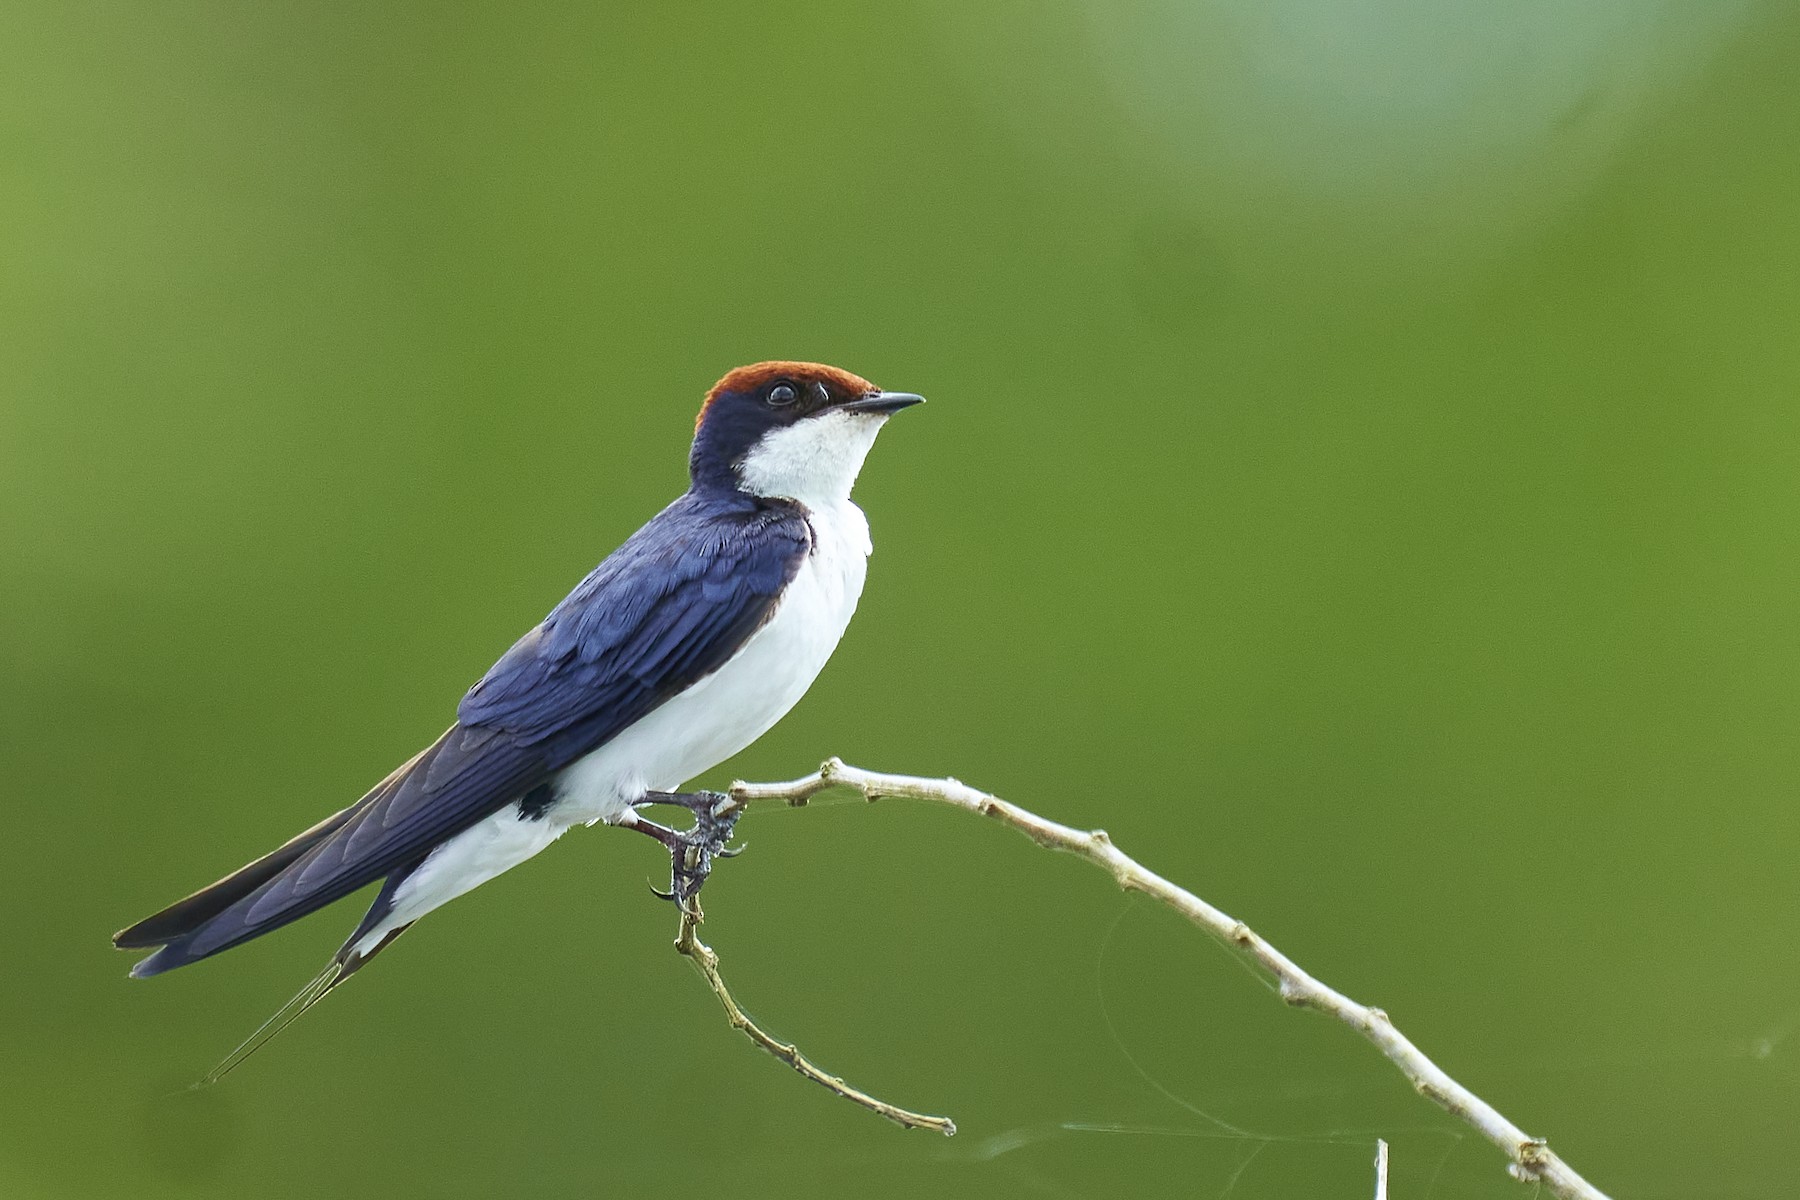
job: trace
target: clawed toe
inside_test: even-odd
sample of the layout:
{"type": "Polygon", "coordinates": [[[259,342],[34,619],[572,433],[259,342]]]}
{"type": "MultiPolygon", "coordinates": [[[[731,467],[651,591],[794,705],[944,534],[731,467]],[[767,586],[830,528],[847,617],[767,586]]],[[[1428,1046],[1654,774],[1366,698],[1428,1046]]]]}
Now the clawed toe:
{"type": "Polygon", "coordinates": [[[637,805],[666,805],[685,808],[698,814],[711,814],[729,801],[730,797],[725,793],[713,791],[683,792],[669,792],[647,791],[637,805]]]}
{"type": "Polygon", "coordinates": [[[671,888],[666,892],[652,886],[651,891],[658,897],[685,907],[697,896],[711,872],[714,859],[736,857],[745,847],[727,845],[741,811],[723,803],[729,798],[720,793],[650,793],[645,794],[642,804],[668,804],[688,809],[696,815],[693,827],[683,832],[640,818],[631,825],[661,842],[671,854],[671,888]]]}

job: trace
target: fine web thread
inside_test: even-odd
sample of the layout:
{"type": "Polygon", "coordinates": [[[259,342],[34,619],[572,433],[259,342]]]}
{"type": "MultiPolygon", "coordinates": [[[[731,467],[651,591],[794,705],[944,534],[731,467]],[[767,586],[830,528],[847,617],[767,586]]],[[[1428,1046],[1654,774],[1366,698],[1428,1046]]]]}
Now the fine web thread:
{"type": "MultiPolygon", "coordinates": [[[[1447,1125],[1394,1127],[1385,1125],[1381,1130],[1332,1129],[1316,1133],[1273,1133],[1245,1127],[1206,1109],[1176,1091],[1149,1070],[1127,1044],[1119,1030],[1106,995],[1106,961],[1125,919],[1138,909],[1135,897],[1127,897],[1100,939],[1095,958],[1093,986],[1101,1021],[1109,1040],[1130,1070],[1164,1101],[1205,1123],[1197,1126],[1176,1126],[1084,1119],[1045,1122],[1006,1130],[960,1148],[945,1147],[940,1153],[943,1158],[977,1162],[1004,1160],[1021,1182],[1044,1194],[1072,1197],[1082,1196],[1064,1181],[1053,1180],[1027,1162],[1014,1158],[1015,1152],[1067,1137],[1096,1135],[1179,1138],[1240,1144],[1236,1159],[1217,1196],[1224,1200],[1234,1194],[1253,1166],[1271,1146],[1346,1146],[1373,1154],[1377,1139],[1404,1132],[1443,1139],[1446,1146],[1433,1165],[1422,1200],[1432,1200],[1440,1174],[1467,1132],[1447,1125]]],[[[1246,965],[1237,955],[1226,955],[1261,986],[1274,991],[1274,985],[1246,965]]],[[[1367,1171],[1365,1157],[1358,1154],[1356,1172],[1367,1171]]]]}

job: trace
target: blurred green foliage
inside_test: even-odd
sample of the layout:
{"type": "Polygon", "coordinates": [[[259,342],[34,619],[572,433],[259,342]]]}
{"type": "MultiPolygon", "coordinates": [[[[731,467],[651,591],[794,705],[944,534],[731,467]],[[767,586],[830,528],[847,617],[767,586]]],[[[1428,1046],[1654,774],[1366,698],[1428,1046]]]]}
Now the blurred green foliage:
{"type": "Polygon", "coordinates": [[[747,820],[749,851],[714,880],[708,930],[743,1001],[772,1029],[886,1098],[958,1118],[954,1142],[906,1135],[801,1083],[727,1031],[643,883],[662,869],[643,840],[589,830],[444,911],[221,1088],[179,1092],[310,975],[357,916],[350,905],[178,975],[133,985],[105,935],[343,805],[443,727],[461,690],[595,561],[680,489],[692,408],[726,367],[765,357],[823,358],[934,401],[889,429],[859,488],[879,546],[862,612],[829,671],[785,724],[705,782],[797,775],[829,752],[879,768],[960,776],[1063,820],[1107,827],[1123,847],[1246,919],[1326,980],[1385,1008],[1447,1067],[1618,1195],[1792,1196],[1800,1186],[1800,914],[1795,903],[1800,771],[1800,15],[1790,3],[950,5],[802,6],[24,3],[0,10],[0,755],[14,826],[0,846],[10,944],[0,1011],[0,1195],[28,1197],[1367,1195],[1374,1136],[1393,1142],[1396,1196],[1515,1196],[1496,1154],[1425,1104],[1345,1030],[1285,1010],[1199,935],[1005,832],[924,807],[831,805],[747,820]]]}

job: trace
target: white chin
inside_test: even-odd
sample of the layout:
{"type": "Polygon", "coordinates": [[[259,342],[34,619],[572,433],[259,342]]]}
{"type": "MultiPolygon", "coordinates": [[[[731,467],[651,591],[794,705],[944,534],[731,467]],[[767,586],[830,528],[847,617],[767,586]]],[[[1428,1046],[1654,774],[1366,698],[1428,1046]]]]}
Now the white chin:
{"type": "Polygon", "coordinates": [[[877,413],[859,413],[831,410],[768,432],[744,459],[738,470],[743,489],[757,495],[794,499],[812,508],[846,501],[862,465],[887,415],[877,413]]]}

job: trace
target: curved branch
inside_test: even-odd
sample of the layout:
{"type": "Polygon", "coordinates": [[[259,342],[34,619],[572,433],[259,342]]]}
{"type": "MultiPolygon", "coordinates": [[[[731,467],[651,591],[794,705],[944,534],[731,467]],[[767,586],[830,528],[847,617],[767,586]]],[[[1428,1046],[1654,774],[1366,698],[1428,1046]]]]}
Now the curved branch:
{"type": "Polygon", "coordinates": [[[794,1044],[780,1042],[764,1031],[746,1014],[730,992],[720,973],[718,954],[698,938],[697,928],[703,917],[696,897],[689,896],[681,905],[680,925],[675,945],[676,950],[694,963],[720,1002],[732,1027],[741,1031],[756,1045],[810,1081],[907,1129],[923,1128],[953,1137],[957,1129],[951,1118],[918,1113],[885,1102],[818,1068],[794,1044]]]}
{"type": "Polygon", "coordinates": [[[1052,821],[958,781],[870,772],[831,758],[814,774],[787,782],[761,784],[738,782],[730,790],[731,803],[739,807],[776,800],[798,807],[818,793],[835,786],[852,787],[869,800],[897,797],[937,802],[1000,821],[1047,848],[1073,853],[1107,870],[1122,889],[1148,894],[1238,950],[1275,980],[1284,1002],[1335,1016],[1375,1045],[1422,1094],[1482,1134],[1510,1159],[1508,1171],[1520,1181],[1539,1183],[1563,1200],[1607,1200],[1606,1196],[1574,1171],[1541,1139],[1529,1136],[1490,1105],[1447,1074],[1405,1037],[1381,1009],[1360,1004],[1314,978],[1240,921],[1138,863],[1115,846],[1103,830],[1084,831],[1052,821]]]}

